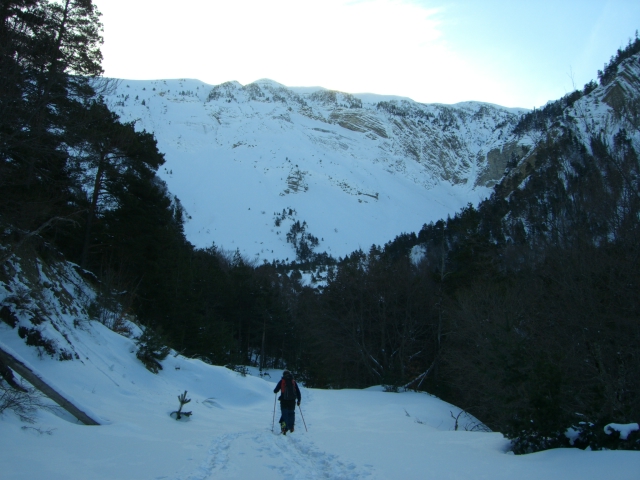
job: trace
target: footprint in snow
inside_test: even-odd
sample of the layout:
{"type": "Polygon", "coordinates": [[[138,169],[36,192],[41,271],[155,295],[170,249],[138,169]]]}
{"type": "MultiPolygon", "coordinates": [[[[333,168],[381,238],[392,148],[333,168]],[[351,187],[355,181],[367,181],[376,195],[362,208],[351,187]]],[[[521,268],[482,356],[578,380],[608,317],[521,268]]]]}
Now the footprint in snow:
{"type": "Polygon", "coordinates": [[[286,437],[274,434],[268,431],[229,434],[214,438],[204,460],[197,470],[182,480],[204,480],[222,478],[243,478],[242,473],[248,469],[260,469],[265,468],[274,472],[273,478],[289,480],[312,480],[325,479],[356,480],[372,476],[371,466],[359,467],[353,463],[341,460],[338,455],[325,452],[319,449],[307,438],[290,435],[286,437]]]}
{"type": "Polygon", "coordinates": [[[295,437],[295,434],[285,437],[277,435],[275,439],[270,435],[255,436],[253,441],[259,443],[261,450],[266,450],[271,458],[276,458],[284,460],[275,465],[268,465],[273,469],[278,471],[282,478],[287,480],[308,479],[327,479],[354,480],[366,478],[372,475],[369,467],[359,468],[353,463],[346,463],[340,460],[338,456],[320,450],[310,441],[306,438],[295,437]]]}
{"type": "Polygon", "coordinates": [[[228,470],[229,454],[229,450],[233,441],[237,439],[240,434],[235,434],[215,437],[208,451],[205,461],[198,467],[197,471],[188,476],[185,480],[206,480],[212,478],[217,478],[213,473],[223,473],[228,470]]]}

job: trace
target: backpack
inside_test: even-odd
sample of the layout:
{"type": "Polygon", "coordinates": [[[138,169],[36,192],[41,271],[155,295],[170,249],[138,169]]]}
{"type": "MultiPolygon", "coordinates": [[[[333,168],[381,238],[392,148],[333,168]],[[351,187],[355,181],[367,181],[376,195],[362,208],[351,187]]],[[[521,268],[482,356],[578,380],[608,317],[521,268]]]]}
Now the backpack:
{"type": "Polygon", "coordinates": [[[294,378],[283,378],[281,381],[281,400],[297,400],[295,384],[296,385],[294,378]]]}

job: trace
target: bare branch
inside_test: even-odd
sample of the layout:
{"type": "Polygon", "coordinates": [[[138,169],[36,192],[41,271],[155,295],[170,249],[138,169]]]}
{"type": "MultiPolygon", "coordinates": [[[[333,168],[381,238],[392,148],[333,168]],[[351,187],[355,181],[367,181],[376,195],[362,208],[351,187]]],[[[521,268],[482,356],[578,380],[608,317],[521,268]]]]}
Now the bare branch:
{"type": "Polygon", "coordinates": [[[39,235],[43,231],[49,228],[55,224],[60,222],[71,223],[77,226],[79,224],[74,220],[67,217],[52,217],[35,230],[27,233],[23,236],[21,240],[11,247],[9,249],[0,259],[0,265],[4,265],[4,264],[15,252],[21,248],[23,244],[33,237],[39,235]]]}

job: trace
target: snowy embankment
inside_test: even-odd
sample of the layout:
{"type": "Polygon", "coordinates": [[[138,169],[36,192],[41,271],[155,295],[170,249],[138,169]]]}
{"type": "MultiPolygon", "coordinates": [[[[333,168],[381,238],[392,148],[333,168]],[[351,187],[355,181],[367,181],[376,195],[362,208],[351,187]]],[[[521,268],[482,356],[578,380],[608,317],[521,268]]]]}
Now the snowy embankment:
{"type": "Polygon", "coordinates": [[[640,452],[617,451],[587,452],[568,448],[518,457],[507,453],[508,441],[499,433],[463,431],[477,424],[474,418],[459,416],[459,430],[454,431],[459,409],[430,395],[417,393],[387,393],[378,388],[363,390],[323,390],[302,388],[302,409],[307,431],[298,411],[295,432],[284,437],[273,432],[275,396],[272,392],[281,372],[270,371],[270,377],[260,378],[255,371],[244,377],[234,371],[173,354],[163,360],[163,369],[156,375],[149,373],[135,356],[135,340],[117,334],[95,321],[89,321],[79,299],[91,300],[91,293],[72,267],[46,267],[37,262],[32,272],[24,262],[8,285],[0,281],[0,303],[14,305],[19,325],[29,325],[28,316],[36,307],[47,314],[38,328],[45,337],[55,340],[57,347],[73,354],[73,360],[60,361],[26,344],[8,324],[0,321],[0,347],[24,363],[64,396],[102,425],[84,427],[58,408],[38,409],[33,424],[22,423],[9,409],[0,417],[0,462],[2,479],[105,479],[281,479],[369,479],[481,478],[496,479],[639,478],[640,452]],[[194,415],[178,422],[169,415],[179,407],[178,396],[186,390],[191,401],[184,407],[194,415]],[[75,292],[73,300],[64,293],[75,292]]]}
{"type": "Polygon", "coordinates": [[[2,418],[0,459],[4,479],[94,479],[343,478],[522,478],[605,478],[636,479],[640,461],[639,452],[587,452],[571,449],[550,451],[526,456],[515,456],[505,453],[509,443],[498,433],[453,431],[457,408],[423,393],[385,393],[375,389],[331,391],[302,388],[306,432],[298,412],[296,432],[285,437],[272,433],[275,371],[270,379],[242,375],[225,368],[207,365],[199,361],[171,356],[164,361],[164,370],[157,375],[151,374],[134,358],[134,343],[95,323],[77,333],[85,346],[86,357],[82,361],[62,362],[38,357],[20,348],[31,366],[102,423],[99,427],[80,426],[46,411],[39,411],[36,425],[21,424],[11,413],[2,418]],[[194,413],[187,421],[176,421],[168,415],[178,408],[177,396],[186,389],[191,400],[186,409],[194,413]]]}

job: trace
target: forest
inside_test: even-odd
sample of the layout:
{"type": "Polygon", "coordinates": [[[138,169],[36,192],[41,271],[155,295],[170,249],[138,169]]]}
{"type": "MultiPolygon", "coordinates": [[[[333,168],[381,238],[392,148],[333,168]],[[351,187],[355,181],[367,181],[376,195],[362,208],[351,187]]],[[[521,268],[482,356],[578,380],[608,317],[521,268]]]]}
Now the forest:
{"type": "MultiPolygon", "coordinates": [[[[182,205],[155,173],[165,160],[152,133],[136,130],[134,123],[122,123],[101,99],[111,82],[101,77],[101,17],[90,0],[3,0],[0,9],[0,256],[2,265],[13,255],[31,251],[53,260],[61,253],[93,281],[101,295],[89,308],[96,320],[127,335],[124,319],[134,318],[147,328],[146,345],[166,345],[185,355],[232,368],[250,365],[291,369],[310,388],[360,388],[381,384],[391,391],[406,389],[427,391],[466,410],[491,428],[512,437],[516,453],[570,445],[564,433],[570,427],[581,433],[573,446],[640,449],[637,435],[624,440],[601,434],[603,424],[636,422],[640,416],[640,161],[630,138],[640,133],[638,100],[617,105],[632,130],[620,130],[612,144],[596,135],[585,146],[568,127],[551,136],[550,127],[576,99],[593,91],[595,82],[555,103],[524,116],[515,131],[540,130],[534,165],[506,176],[488,199],[412,233],[403,233],[387,243],[337,259],[305,253],[297,262],[253,264],[236,252],[196,248],[184,238],[182,205]],[[303,286],[300,271],[328,270],[326,286],[303,286]],[[417,263],[409,254],[418,247],[424,253],[417,263]]],[[[606,64],[599,82],[611,82],[618,64],[640,52],[638,37],[606,64]]]]}

